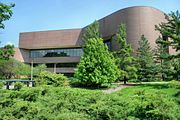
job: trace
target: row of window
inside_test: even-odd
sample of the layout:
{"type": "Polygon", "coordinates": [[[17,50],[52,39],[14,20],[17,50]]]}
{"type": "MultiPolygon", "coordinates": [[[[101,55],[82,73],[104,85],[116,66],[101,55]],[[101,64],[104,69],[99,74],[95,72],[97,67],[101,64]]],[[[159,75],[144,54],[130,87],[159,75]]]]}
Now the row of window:
{"type": "MultiPolygon", "coordinates": [[[[71,48],[67,49],[53,49],[37,50],[31,50],[30,53],[30,58],[35,58],[50,57],[67,57],[76,56],[80,56],[84,53],[83,52],[82,48],[71,48]]],[[[105,41],[104,43],[108,46],[108,50],[111,51],[112,47],[111,45],[111,41],[109,40],[105,41]]]]}
{"type": "Polygon", "coordinates": [[[83,52],[82,48],[71,48],[69,49],[54,49],[40,50],[34,50],[30,51],[30,56],[31,58],[35,58],[50,57],[67,57],[76,56],[80,56],[84,53],[83,52]]]}
{"type": "MultiPolygon", "coordinates": [[[[57,63],[56,66],[56,68],[63,68],[70,67],[75,68],[76,67],[78,63],[57,63]]],[[[47,68],[54,68],[55,64],[54,66],[54,63],[48,63],[46,64],[47,68]]]]}

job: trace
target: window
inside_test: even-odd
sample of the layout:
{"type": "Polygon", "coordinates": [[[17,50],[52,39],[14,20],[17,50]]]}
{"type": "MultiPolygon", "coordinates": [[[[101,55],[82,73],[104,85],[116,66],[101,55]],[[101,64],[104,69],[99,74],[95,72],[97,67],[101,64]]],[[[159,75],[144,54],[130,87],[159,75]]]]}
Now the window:
{"type": "Polygon", "coordinates": [[[112,49],[111,40],[107,40],[103,43],[106,44],[108,46],[108,50],[111,51],[112,49]]]}
{"type": "Polygon", "coordinates": [[[69,49],[65,48],[67,49],[52,49],[38,50],[31,50],[30,53],[30,58],[35,58],[50,57],[67,57],[76,56],[80,56],[84,53],[83,52],[82,48],[67,48],[69,49]]]}
{"type": "MultiPolygon", "coordinates": [[[[78,63],[56,63],[56,68],[65,68],[69,67],[74,68],[76,67],[78,63]]],[[[54,63],[48,63],[46,64],[47,68],[54,68],[54,63]]]]}

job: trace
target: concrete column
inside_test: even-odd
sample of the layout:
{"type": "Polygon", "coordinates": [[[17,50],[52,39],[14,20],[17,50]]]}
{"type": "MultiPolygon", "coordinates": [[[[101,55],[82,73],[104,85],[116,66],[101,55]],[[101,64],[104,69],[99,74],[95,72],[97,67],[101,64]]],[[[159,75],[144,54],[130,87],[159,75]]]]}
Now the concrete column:
{"type": "Polygon", "coordinates": [[[54,63],[54,73],[56,73],[56,63],[54,63]]]}

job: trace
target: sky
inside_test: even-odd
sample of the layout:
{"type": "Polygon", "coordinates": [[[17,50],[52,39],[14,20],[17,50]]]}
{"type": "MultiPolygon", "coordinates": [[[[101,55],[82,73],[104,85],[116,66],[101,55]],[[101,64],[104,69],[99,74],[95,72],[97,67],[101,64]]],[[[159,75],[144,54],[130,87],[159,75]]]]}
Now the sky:
{"type": "Polygon", "coordinates": [[[14,44],[18,48],[19,40],[19,33],[24,32],[38,31],[55,30],[78,28],[86,26],[94,21],[102,18],[114,12],[127,7],[136,6],[149,6],[154,7],[166,13],[170,13],[172,11],[180,10],[180,0],[0,0],[0,2],[7,4],[14,3],[17,5],[12,9],[14,13],[10,20],[4,22],[5,26],[5,29],[0,29],[0,39],[1,43],[0,46],[3,46],[7,44],[14,44]]]}

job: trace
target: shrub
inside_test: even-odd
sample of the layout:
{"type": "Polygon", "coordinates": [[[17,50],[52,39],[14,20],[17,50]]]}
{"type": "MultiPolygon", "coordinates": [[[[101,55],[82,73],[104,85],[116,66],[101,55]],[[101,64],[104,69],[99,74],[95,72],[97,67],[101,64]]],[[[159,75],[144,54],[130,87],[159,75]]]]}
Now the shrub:
{"type": "Polygon", "coordinates": [[[36,89],[36,88],[25,89],[25,90],[21,91],[21,95],[20,95],[20,98],[22,98],[23,100],[25,100],[25,101],[36,101],[37,98],[38,98],[39,95],[40,95],[40,92],[41,92],[39,89],[36,89]],[[30,90],[31,89],[31,90],[30,90]]]}
{"type": "Polygon", "coordinates": [[[0,82],[0,88],[1,90],[4,86],[4,83],[0,82]]]}
{"type": "Polygon", "coordinates": [[[129,107],[130,109],[131,107],[131,112],[128,114],[135,117],[139,119],[147,119],[156,120],[175,119],[179,117],[178,114],[180,111],[178,108],[177,104],[165,94],[161,92],[157,91],[139,91],[132,97],[133,101],[130,102],[129,107]]]}
{"type": "Polygon", "coordinates": [[[45,84],[46,85],[52,85],[56,87],[59,86],[65,86],[69,85],[68,80],[68,78],[62,74],[58,74],[45,71],[41,72],[40,74],[36,79],[36,84],[39,85],[45,84]]]}
{"type": "MultiPolygon", "coordinates": [[[[12,120],[20,119],[35,120],[33,119],[50,120],[59,120],[63,119],[68,120],[72,119],[75,120],[121,120],[142,120],[140,119],[149,120],[159,120],[163,119],[176,120],[180,119],[179,115],[180,111],[178,104],[174,100],[174,98],[177,98],[180,94],[177,89],[176,96],[170,96],[164,92],[162,92],[159,90],[150,89],[146,90],[139,90],[135,89],[136,91],[132,93],[128,94],[122,91],[110,94],[104,94],[99,90],[91,90],[74,88],[70,88],[54,87],[49,85],[41,86],[40,87],[30,88],[25,87],[18,91],[6,90],[0,90],[0,120],[7,120],[14,119],[12,120]]],[[[126,89],[131,89],[130,87],[126,89]]]]}
{"type": "Polygon", "coordinates": [[[168,86],[172,88],[175,88],[180,89],[180,82],[178,81],[173,80],[169,82],[168,86]]]}
{"type": "Polygon", "coordinates": [[[56,120],[89,120],[85,117],[88,115],[82,114],[84,113],[70,112],[65,112],[67,113],[62,113],[58,115],[55,119],[56,120]]]}
{"type": "Polygon", "coordinates": [[[23,83],[19,82],[16,82],[14,85],[14,90],[19,90],[23,87],[23,83]]]}

